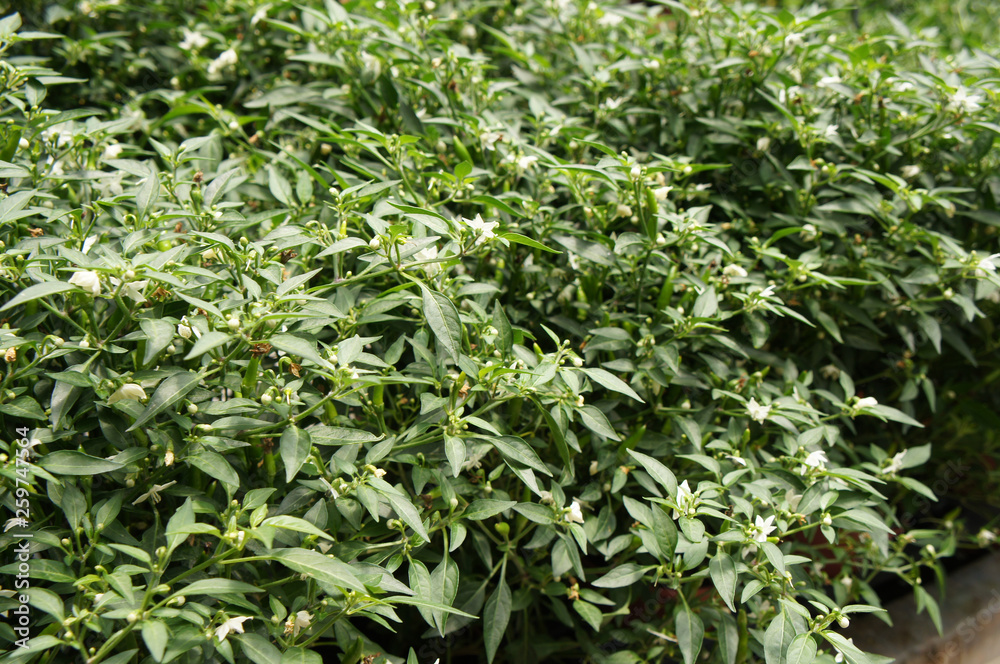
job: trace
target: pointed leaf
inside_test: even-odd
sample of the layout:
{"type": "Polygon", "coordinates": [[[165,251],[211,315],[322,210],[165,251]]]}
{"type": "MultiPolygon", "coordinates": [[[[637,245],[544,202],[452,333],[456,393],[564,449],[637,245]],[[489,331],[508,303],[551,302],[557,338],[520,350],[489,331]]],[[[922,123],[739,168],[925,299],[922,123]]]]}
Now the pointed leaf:
{"type": "Polygon", "coordinates": [[[486,651],[487,661],[492,663],[509,621],[512,599],[511,592],[502,575],[498,585],[486,603],[483,616],[484,622],[484,639],[486,651]]]}
{"type": "Polygon", "coordinates": [[[679,606],[676,617],[676,633],[682,656],[685,664],[693,664],[701,651],[704,635],[704,626],[702,620],[686,606],[679,606]]]}
{"type": "Polygon", "coordinates": [[[709,567],[712,580],[719,594],[723,599],[728,607],[735,613],[734,601],[737,579],[735,564],[730,556],[720,548],[715,557],[711,559],[709,567]]]}
{"type": "Polygon", "coordinates": [[[202,373],[188,372],[178,372],[164,379],[150,398],[146,408],[133,425],[126,430],[133,431],[149,421],[182,399],[197,386],[202,377],[202,373]]]}
{"type": "Polygon", "coordinates": [[[424,316],[442,348],[449,354],[453,361],[458,362],[462,339],[462,329],[458,311],[450,299],[443,295],[431,290],[421,284],[423,308],[424,316]]]}
{"type": "Polygon", "coordinates": [[[286,482],[290,482],[305,462],[311,450],[311,440],[308,432],[293,426],[286,429],[280,438],[280,455],[285,466],[286,482]]]}
{"type": "Polygon", "coordinates": [[[668,496],[676,497],[678,488],[676,478],[672,472],[663,464],[659,461],[649,456],[630,449],[628,452],[639,464],[648,473],[666,490],[668,496]]]}

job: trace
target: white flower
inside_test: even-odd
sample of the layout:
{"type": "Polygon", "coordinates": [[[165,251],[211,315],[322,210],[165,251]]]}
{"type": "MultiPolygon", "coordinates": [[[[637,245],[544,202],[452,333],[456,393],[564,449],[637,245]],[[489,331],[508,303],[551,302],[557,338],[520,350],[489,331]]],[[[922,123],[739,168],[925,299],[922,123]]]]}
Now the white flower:
{"type": "Polygon", "coordinates": [[[499,222],[487,222],[483,220],[480,214],[477,214],[475,218],[471,219],[464,218],[461,220],[478,234],[476,244],[480,244],[496,237],[494,230],[499,224],[499,222]]]}
{"type": "Polygon", "coordinates": [[[67,123],[60,123],[49,128],[42,132],[42,139],[48,141],[52,141],[56,143],[56,147],[60,148],[72,143],[74,136],[67,123]]]}
{"type": "Polygon", "coordinates": [[[765,136],[758,139],[756,143],[756,147],[759,151],[763,152],[767,152],[771,144],[771,139],[765,136]]]}
{"type": "Polygon", "coordinates": [[[538,159],[538,157],[533,155],[527,155],[520,157],[517,161],[517,165],[519,169],[524,170],[531,168],[538,159]]]}
{"type": "MultiPolygon", "coordinates": [[[[143,295],[143,291],[150,281],[148,280],[126,282],[122,287],[121,291],[123,295],[137,302],[144,302],[147,298],[143,295]]],[[[115,289],[121,284],[120,280],[112,276],[110,280],[115,289]]]]}
{"type": "Polygon", "coordinates": [[[839,125],[830,124],[826,126],[823,132],[823,138],[829,140],[836,136],[839,125]]]}
{"type": "Polygon", "coordinates": [[[839,368],[832,364],[821,367],[820,372],[824,378],[835,380],[839,378],[841,372],[839,368]]]}
{"type": "Polygon", "coordinates": [[[657,188],[653,190],[654,198],[658,201],[663,201],[667,199],[669,192],[674,188],[671,186],[663,186],[657,188]]]}
{"type": "Polygon", "coordinates": [[[96,272],[90,271],[80,271],[73,274],[69,279],[69,283],[75,285],[88,292],[93,296],[100,295],[101,289],[99,276],[96,272]]]}
{"type": "Polygon", "coordinates": [[[735,264],[731,264],[726,266],[723,270],[723,275],[730,277],[747,277],[748,275],[747,271],[742,267],[735,264]]]}
{"type": "Polygon", "coordinates": [[[215,634],[221,643],[226,638],[230,631],[241,634],[245,632],[242,623],[253,618],[249,616],[242,616],[230,618],[217,628],[215,634]]]}
{"type": "Polygon", "coordinates": [[[207,77],[213,81],[221,79],[221,72],[227,68],[235,65],[238,60],[238,56],[236,52],[232,47],[224,51],[214,60],[210,63],[207,72],[207,77]]]}
{"type": "Polygon", "coordinates": [[[998,258],[1000,258],[1000,253],[996,254],[993,254],[979,261],[977,265],[976,276],[983,277],[996,273],[996,266],[993,261],[998,258]]]}
{"type": "Polygon", "coordinates": [[[155,485],[146,493],[138,497],[132,504],[137,505],[149,499],[152,504],[156,504],[161,500],[159,493],[173,485],[176,484],[176,480],[175,480],[168,483],[160,485],[155,485]]]}
{"type": "Polygon", "coordinates": [[[825,464],[828,460],[826,454],[821,449],[810,453],[803,461],[804,467],[821,469],[825,468],[825,464]]]}
{"type": "Polygon", "coordinates": [[[462,40],[466,41],[470,41],[476,39],[477,35],[476,29],[474,25],[470,23],[465,23],[461,29],[459,35],[462,40]]]}
{"type": "Polygon", "coordinates": [[[18,142],[18,147],[22,150],[26,150],[30,148],[30,143],[25,137],[21,137],[18,142]]]}
{"type": "Polygon", "coordinates": [[[774,285],[769,285],[769,286],[757,292],[756,294],[758,298],[765,298],[770,297],[774,295],[775,287],[774,285]]]}
{"type": "Polygon", "coordinates": [[[894,474],[903,468],[902,463],[906,453],[905,450],[894,455],[887,466],[881,471],[885,474],[894,474]]]}
{"type": "Polygon", "coordinates": [[[800,233],[800,238],[807,242],[810,241],[815,240],[818,235],[816,227],[812,224],[806,223],[808,224],[804,224],[800,233]]]}
{"type": "Polygon", "coordinates": [[[766,518],[768,519],[762,519],[760,515],[757,515],[755,519],[755,524],[751,529],[754,534],[753,539],[759,543],[763,543],[767,541],[768,535],[776,529],[776,526],[771,525],[774,520],[774,514],[766,518]]]}
{"type": "Polygon", "coordinates": [[[601,107],[607,110],[612,110],[616,109],[624,103],[625,99],[620,97],[618,98],[610,98],[601,103],[601,107]]]}
{"type": "Polygon", "coordinates": [[[361,55],[361,62],[366,76],[370,76],[372,78],[377,78],[381,73],[381,60],[377,57],[367,52],[363,52],[361,55]]]}
{"type": "MultiPolygon", "coordinates": [[[[438,248],[434,245],[430,245],[415,253],[413,257],[415,261],[419,262],[436,260],[438,256],[438,248]]],[[[428,276],[434,276],[440,272],[441,268],[440,263],[429,263],[420,266],[428,276]]]]}
{"type": "Polygon", "coordinates": [[[179,48],[185,51],[197,50],[207,45],[210,41],[200,33],[191,31],[186,28],[182,28],[184,35],[183,41],[178,44],[179,48]]]}
{"type": "Polygon", "coordinates": [[[778,101],[784,104],[799,96],[799,94],[802,90],[799,86],[794,85],[786,90],[784,89],[778,90],[778,101]]]}
{"type": "Polygon", "coordinates": [[[120,155],[124,148],[121,144],[115,143],[106,146],[103,152],[102,158],[106,160],[112,159],[116,159],[120,155]]]}
{"type": "Polygon", "coordinates": [[[575,523],[584,524],[584,517],[582,511],[581,505],[578,499],[575,499],[564,516],[564,519],[569,523],[575,523]]]}
{"type": "Polygon", "coordinates": [[[7,532],[14,528],[26,528],[29,523],[26,519],[19,517],[12,517],[6,521],[4,527],[3,532],[7,532]]]}
{"type": "Polygon", "coordinates": [[[984,547],[990,545],[997,539],[997,535],[994,531],[983,528],[976,536],[980,546],[984,547]]]}
{"type": "Polygon", "coordinates": [[[674,502],[677,507],[673,512],[672,517],[675,520],[681,516],[690,516],[697,508],[699,501],[697,497],[691,490],[687,480],[684,480],[678,487],[674,502]]]}
{"type": "Polygon", "coordinates": [[[137,401],[148,398],[140,385],[133,383],[126,383],[110,396],[108,400],[108,406],[123,400],[132,400],[137,401]]]}
{"type": "Polygon", "coordinates": [[[609,12],[605,12],[597,21],[598,25],[606,27],[614,27],[621,23],[625,18],[621,15],[609,12]]]}
{"type": "Polygon", "coordinates": [[[878,405],[877,399],[873,397],[865,397],[859,399],[855,405],[855,408],[859,410],[862,409],[872,407],[878,405]]]}
{"type": "Polygon", "coordinates": [[[262,20],[267,19],[267,15],[268,7],[260,7],[254,14],[251,20],[251,26],[254,26],[262,20]]]}
{"type": "Polygon", "coordinates": [[[480,135],[480,140],[482,141],[484,149],[492,151],[495,150],[495,143],[499,141],[502,142],[503,136],[501,133],[494,131],[487,131],[480,135]]]}
{"type": "Polygon", "coordinates": [[[373,470],[373,475],[377,478],[381,478],[385,476],[386,475],[386,471],[384,469],[380,468],[375,468],[374,472],[373,470]]]}
{"type": "Polygon", "coordinates": [[[906,179],[910,179],[915,177],[920,174],[921,170],[920,165],[907,165],[902,168],[901,171],[902,176],[906,179]]]}
{"type": "Polygon", "coordinates": [[[185,339],[189,339],[192,335],[192,329],[187,320],[186,317],[183,317],[180,324],[178,324],[177,329],[177,334],[185,339]]]}
{"type": "Polygon", "coordinates": [[[960,87],[950,96],[947,108],[949,110],[970,113],[977,111],[981,109],[980,103],[983,98],[981,95],[973,94],[969,94],[968,90],[964,87],[960,87]]]}
{"type": "Polygon", "coordinates": [[[795,48],[804,45],[804,40],[802,34],[793,32],[787,35],[784,40],[784,44],[786,48],[795,48]]]}
{"type": "Polygon", "coordinates": [[[827,88],[835,84],[840,84],[843,80],[838,76],[827,76],[820,79],[816,84],[817,87],[823,88],[827,88]]]}
{"type": "Polygon", "coordinates": [[[763,423],[768,417],[772,407],[770,406],[762,406],[752,397],[747,404],[747,409],[749,414],[752,419],[758,422],[763,423]]]}
{"type": "Polygon", "coordinates": [[[616,208],[616,217],[632,217],[632,210],[630,206],[623,204],[618,204],[616,208]]]}
{"type": "Polygon", "coordinates": [[[301,630],[309,627],[314,616],[306,611],[304,610],[300,610],[293,616],[289,616],[285,624],[285,634],[290,634],[297,636],[301,630]]]}

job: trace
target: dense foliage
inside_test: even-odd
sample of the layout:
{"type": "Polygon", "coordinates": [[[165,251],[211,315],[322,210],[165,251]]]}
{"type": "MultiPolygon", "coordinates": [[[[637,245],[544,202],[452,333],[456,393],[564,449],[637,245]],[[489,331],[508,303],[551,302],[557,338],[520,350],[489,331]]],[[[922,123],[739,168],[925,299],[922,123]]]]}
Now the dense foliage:
{"type": "Polygon", "coordinates": [[[14,620],[0,626],[10,662],[373,662],[493,661],[877,663],[839,633],[857,612],[879,611],[878,580],[898,576],[939,623],[934,595],[922,585],[958,547],[994,541],[995,509],[935,511],[936,496],[967,485],[987,496],[996,485],[998,245],[997,51],[978,27],[964,40],[965,14],[934,31],[922,15],[872,18],[835,7],[768,8],[690,1],[649,6],[549,0],[516,3],[351,1],[152,3],[89,0],[30,8],[0,20],[0,200],[2,500],[11,518],[0,537],[4,611],[30,611],[29,641],[14,620]],[[953,463],[940,478],[924,468],[931,457],[953,463]],[[30,588],[11,592],[20,569],[30,588]]]}

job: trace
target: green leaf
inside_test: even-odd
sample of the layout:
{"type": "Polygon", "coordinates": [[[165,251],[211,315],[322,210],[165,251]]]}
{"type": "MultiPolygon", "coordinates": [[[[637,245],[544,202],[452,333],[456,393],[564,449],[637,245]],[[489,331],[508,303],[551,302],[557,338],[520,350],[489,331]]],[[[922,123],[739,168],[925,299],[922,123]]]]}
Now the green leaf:
{"type": "Polygon", "coordinates": [[[685,605],[680,605],[676,613],[676,635],[685,664],[693,664],[701,651],[704,635],[704,626],[702,620],[685,605]]]}
{"type": "Polygon", "coordinates": [[[787,664],[812,664],[815,659],[817,651],[817,645],[811,634],[805,633],[795,636],[788,648],[786,659],[787,664]]]}
{"type": "Polygon", "coordinates": [[[137,216],[140,221],[145,219],[155,203],[159,195],[160,184],[156,172],[151,172],[146,178],[136,195],[137,216]]]}
{"type": "Polygon", "coordinates": [[[199,580],[173,592],[171,597],[200,595],[241,594],[263,592],[262,589],[250,584],[234,580],[221,578],[213,578],[199,580]]]}
{"type": "Polygon", "coordinates": [[[739,647],[739,630],[735,620],[729,615],[722,613],[719,618],[716,628],[716,639],[721,657],[721,664],[735,664],[739,647]]]}
{"type": "Polygon", "coordinates": [[[453,476],[457,478],[461,474],[466,457],[467,451],[465,442],[459,437],[446,434],[444,436],[446,457],[452,469],[453,476]]]}
{"type": "Polygon", "coordinates": [[[280,456],[285,466],[286,482],[291,482],[292,478],[297,474],[308,457],[311,450],[311,442],[309,433],[292,425],[285,430],[280,439],[280,456]]]}
{"type": "Polygon", "coordinates": [[[731,611],[736,612],[734,602],[737,580],[735,564],[731,557],[720,548],[719,551],[710,561],[709,567],[712,580],[719,594],[731,611]]]}
{"type": "Polygon", "coordinates": [[[472,502],[462,514],[463,518],[473,521],[485,520],[517,505],[517,501],[511,501],[487,499],[477,499],[472,502]]]}
{"type": "MultiPolygon", "coordinates": [[[[429,535],[423,525],[418,512],[409,499],[394,490],[390,491],[380,489],[379,491],[390,503],[400,519],[425,541],[430,541],[429,535]]],[[[383,481],[378,479],[378,483],[373,482],[373,487],[379,483],[393,488],[383,481]]]]}
{"type": "Polygon", "coordinates": [[[492,321],[493,327],[497,329],[498,333],[495,343],[497,348],[503,353],[510,353],[513,346],[513,337],[511,325],[507,316],[500,304],[499,300],[495,300],[493,308],[492,321]]]}
{"type": "Polygon", "coordinates": [[[458,311],[450,299],[440,293],[433,291],[421,284],[423,310],[425,318],[442,348],[449,354],[453,361],[458,362],[462,339],[462,329],[458,311]]]}
{"type": "Polygon", "coordinates": [[[619,436],[613,428],[604,413],[594,406],[588,404],[576,410],[580,417],[584,425],[592,431],[606,438],[616,441],[620,440],[619,436]]]}
{"type": "Polygon", "coordinates": [[[4,311],[11,308],[37,299],[50,297],[55,294],[78,289],[75,285],[59,281],[51,281],[33,285],[23,290],[1,307],[0,311],[4,311]]]}
{"type": "Polygon", "coordinates": [[[784,664],[784,654],[795,634],[795,628],[783,610],[770,623],[764,635],[764,651],[766,664],[784,664]]]}
{"type": "Polygon", "coordinates": [[[267,168],[269,190],[276,199],[287,207],[291,207],[295,204],[292,198],[292,189],[290,184],[286,178],[270,165],[267,168]]]}
{"type": "Polygon", "coordinates": [[[304,519],[287,515],[277,515],[277,516],[266,518],[261,522],[260,527],[269,526],[315,535],[331,541],[335,541],[333,537],[321,530],[311,523],[304,519]]]}
{"type": "Polygon", "coordinates": [[[282,654],[280,664],[323,664],[323,659],[320,654],[302,647],[291,647],[282,654]]]}
{"type": "Polygon", "coordinates": [[[595,606],[587,602],[580,600],[574,600],[573,605],[574,609],[595,632],[599,632],[603,618],[603,613],[595,606]]]}
{"type": "Polygon", "coordinates": [[[784,556],[778,547],[773,542],[763,542],[759,544],[760,549],[764,552],[765,556],[774,567],[779,574],[783,576],[785,572],[784,560],[784,556]]]}
{"type": "Polygon", "coordinates": [[[332,446],[377,442],[384,438],[384,434],[376,435],[361,429],[333,426],[317,426],[306,430],[313,444],[317,445],[332,446]]]}
{"type": "Polygon", "coordinates": [[[942,621],[939,606],[936,600],[921,586],[918,585],[914,587],[914,592],[918,613],[926,608],[928,614],[931,618],[937,630],[939,635],[943,635],[942,621]]]}
{"type": "Polygon", "coordinates": [[[487,661],[492,663],[507,627],[511,611],[512,596],[504,578],[501,576],[497,587],[486,602],[483,615],[484,625],[484,639],[487,661]]]}
{"type": "Polygon", "coordinates": [[[822,631],[821,636],[838,649],[843,654],[845,659],[848,664],[889,664],[895,660],[892,658],[863,652],[846,638],[837,632],[829,631],[822,631]]]}
{"type": "Polygon", "coordinates": [[[246,633],[237,637],[244,655],[255,664],[281,664],[282,653],[267,638],[255,633],[246,633]]]}
{"type": "Polygon", "coordinates": [[[266,557],[281,563],[296,572],[308,575],[320,582],[334,587],[347,589],[365,593],[365,588],[349,565],[339,560],[328,557],[316,551],[298,548],[270,550],[266,557]]]}
{"type": "Polygon", "coordinates": [[[173,340],[175,333],[175,327],[170,323],[161,319],[144,319],[140,321],[140,326],[143,332],[146,336],[146,342],[144,356],[142,362],[143,366],[148,366],[173,340]]]}
{"type": "Polygon", "coordinates": [[[552,475],[533,448],[516,436],[501,436],[486,439],[505,457],[523,465],[543,473],[548,476],[552,475]]]}
{"type": "Polygon", "coordinates": [[[141,631],[142,637],[155,662],[161,662],[163,658],[169,639],[169,634],[166,625],[159,619],[153,619],[142,622],[141,631]]]}
{"type": "Polygon", "coordinates": [[[58,622],[62,622],[64,618],[64,606],[62,598],[54,592],[41,587],[33,586],[22,591],[28,596],[29,604],[34,607],[50,615],[58,622]]]}
{"type": "Polygon", "coordinates": [[[598,368],[583,368],[578,371],[580,371],[599,384],[608,389],[625,395],[630,397],[641,403],[645,403],[637,393],[626,383],[606,370],[598,368]]]}
{"type": "Polygon", "coordinates": [[[70,475],[74,476],[95,475],[118,470],[125,467],[121,464],[91,456],[77,451],[63,450],[46,454],[38,459],[37,464],[42,468],[55,475],[70,475]]]}
{"type": "Polygon", "coordinates": [[[648,570],[653,569],[652,567],[641,567],[633,563],[626,563],[617,566],[601,577],[592,582],[592,586],[603,588],[616,588],[628,586],[633,584],[640,580],[648,570]]]}
{"type": "Polygon", "coordinates": [[[678,488],[676,478],[672,472],[663,464],[659,461],[639,452],[630,449],[628,452],[639,464],[643,469],[653,477],[666,491],[668,496],[672,498],[676,496],[678,488]]]}
{"type": "Polygon", "coordinates": [[[44,412],[37,402],[30,396],[23,395],[16,398],[11,402],[0,405],[0,412],[18,419],[25,419],[44,420],[48,419],[44,412]]]}
{"type": "Polygon", "coordinates": [[[195,343],[184,359],[188,360],[196,358],[222,345],[227,343],[233,338],[232,335],[219,331],[213,330],[202,335],[195,343]]]}
{"type": "Polygon", "coordinates": [[[154,418],[159,414],[169,408],[182,399],[197,386],[202,377],[202,373],[190,372],[178,372],[164,379],[150,398],[146,408],[136,421],[126,431],[133,431],[154,418]]]}
{"type": "Polygon", "coordinates": [[[529,237],[513,232],[507,232],[499,235],[499,237],[513,243],[520,244],[551,253],[557,254],[561,254],[562,252],[551,248],[529,237]]]}
{"type": "Polygon", "coordinates": [[[211,450],[206,449],[185,458],[187,462],[213,478],[236,489],[240,486],[240,477],[223,455],[211,450]]]}
{"type": "Polygon", "coordinates": [[[868,407],[863,410],[861,414],[872,414],[884,420],[889,420],[916,427],[923,428],[923,424],[908,415],[897,409],[892,407],[879,404],[874,406],[868,407]]]}
{"type": "Polygon", "coordinates": [[[167,540],[167,551],[168,557],[187,536],[185,529],[195,523],[195,517],[192,500],[189,496],[182,505],[169,520],[165,532],[165,536],[167,540]]]}
{"type": "Polygon", "coordinates": [[[278,334],[269,338],[268,341],[272,346],[289,354],[312,362],[331,371],[336,369],[334,366],[317,352],[315,342],[305,340],[289,334],[278,334]]]}

